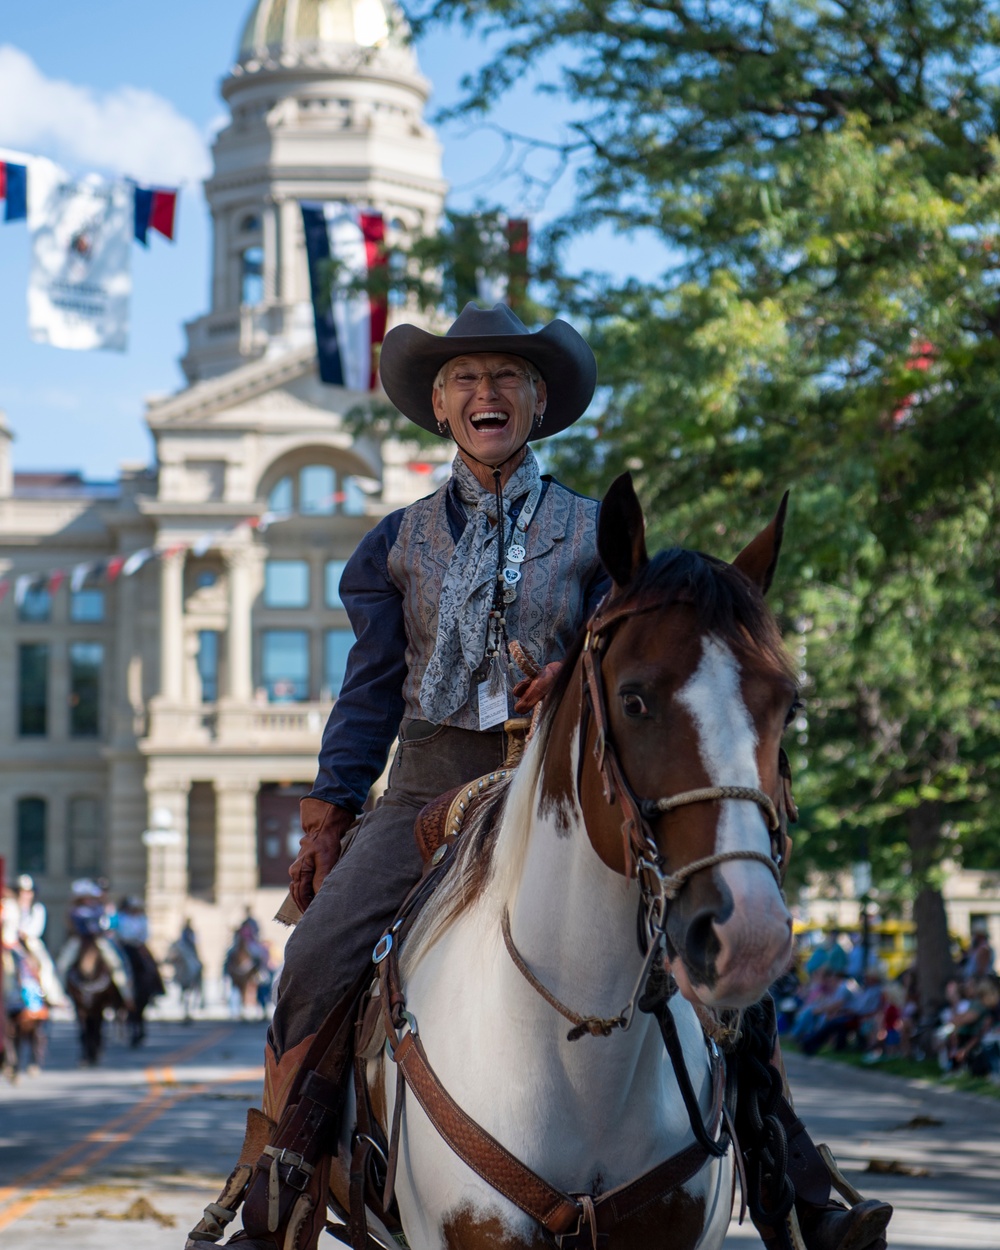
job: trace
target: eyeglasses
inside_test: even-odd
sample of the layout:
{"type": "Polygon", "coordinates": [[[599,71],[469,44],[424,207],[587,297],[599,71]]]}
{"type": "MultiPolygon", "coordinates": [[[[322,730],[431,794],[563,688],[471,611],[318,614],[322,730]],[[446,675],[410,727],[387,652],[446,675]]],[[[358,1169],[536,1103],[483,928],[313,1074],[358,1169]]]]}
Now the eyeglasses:
{"type": "Polygon", "coordinates": [[[446,377],[446,382],[459,391],[474,391],[478,388],[483,379],[487,379],[492,386],[500,391],[514,391],[524,381],[531,377],[526,371],[510,366],[505,366],[495,370],[482,370],[460,369],[446,377]]]}

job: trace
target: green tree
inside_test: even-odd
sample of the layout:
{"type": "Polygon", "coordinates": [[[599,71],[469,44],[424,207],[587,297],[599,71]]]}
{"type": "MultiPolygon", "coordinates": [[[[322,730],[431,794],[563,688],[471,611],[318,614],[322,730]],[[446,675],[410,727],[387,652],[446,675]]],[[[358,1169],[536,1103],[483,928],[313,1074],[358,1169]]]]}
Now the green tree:
{"type": "Polygon", "coordinates": [[[568,434],[552,454],[559,471],[593,491],[630,466],[659,539],[734,552],[791,485],[794,504],[779,592],[790,629],[802,652],[809,709],[799,754],[806,862],[847,865],[867,845],[881,889],[911,896],[919,928],[918,962],[926,1009],[941,1001],[948,939],[940,890],[941,861],[970,845],[982,859],[1000,814],[989,780],[1000,772],[1000,656],[997,645],[997,501],[1000,478],[1000,144],[1000,88],[993,68],[1000,45],[1000,17],[987,0],[811,0],[805,3],[592,0],[432,0],[412,14],[418,30],[427,22],[457,20],[489,36],[495,55],[465,82],[464,114],[502,116],[503,92],[525,77],[568,102],[575,113],[560,158],[577,171],[575,205],[551,231],[544,294],[550,306],[587,321],[601,369],[600,411],[568,434]],[[560,243],[606,223],[659,238],[678,258],[667,274],[619,284],[593,273],[561,276],[550,263],[560,243]]]}

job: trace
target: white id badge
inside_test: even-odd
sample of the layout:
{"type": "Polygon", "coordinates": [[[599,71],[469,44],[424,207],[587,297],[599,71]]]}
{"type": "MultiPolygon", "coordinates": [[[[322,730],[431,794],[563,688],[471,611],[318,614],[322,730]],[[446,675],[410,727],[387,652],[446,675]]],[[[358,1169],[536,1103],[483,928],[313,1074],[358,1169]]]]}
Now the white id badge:
{"type": "Polygon", "coordinates": [[[486,680],[478,684],[479,712],[479,720],[480,730],[484,731],[504,722],[508,717],[508,702],[506,689],[502,687],[496,694],[490,696],[489,689],[490,681],[486,680]]]}

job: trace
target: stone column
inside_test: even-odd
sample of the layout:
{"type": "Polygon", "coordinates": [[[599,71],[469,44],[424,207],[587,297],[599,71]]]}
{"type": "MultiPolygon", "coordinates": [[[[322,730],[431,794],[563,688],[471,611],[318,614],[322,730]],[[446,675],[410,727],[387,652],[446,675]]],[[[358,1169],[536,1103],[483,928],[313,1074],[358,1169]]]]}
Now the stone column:
{"type": "Polygon", "coordinates": [[[298,245],[299,233],[302,229],[301,220],[301,211],[296,201],[285,201],[280,206],[281,219],[280,231],[281,294],[283,303],[286,307],[301,302],[308,302],[310,298],[307,262],[304,248],[299,251],[298,245]]]}
{"type": "Polygon", "coordinates": [[[258,886],[257,845],[257,794],[260,782],[254,777],[216,779],[216,898],[219,904],[236,908],[251,904],[258,886]]]}
{"type": "Polygon", "coordinates": [[[280,298],[280,275],[281,271],[279,249],[278,208],[274,201],[265,201],[262,219],[262,230],[264,297],[265,304],[271,306],[280,298]]]}
{"type": "Polygon", "coordinates": [[[187,860],[189,783],[147,778],[147,820],[145,836],[147,857],[146,894],[151,937],[158,952],[164,951],[178,931],[188,892],[187,860]]]}
{"type": "Polygon", "coordinates": [[[148,826],[148,805],[144,782],[145,760],[133,752],[114,750],[108,756],[108,778],[105,816],[107,827],[107,873],[118,894],[146,894],[148,849],[143,844],[142,833],[148,826]]]}
{"type": "Polygon", "coordinates": [[[136,648],[138,599],[135,577],[120,577],[116,584],[114,661],[111,715],[111,737],[114,744],[123,745],[135,742],[135,710],[131,702],[130,677],[136,648]]]}
{"type": "Polygon", "coordinates": [[[160,696],[165,703],[179,704],[182,700],[183,680],[183,588],[184,552],[165,557],[161,562],[161,599],[160,696]]]}
{"type": "Polygon", "coordinates": [[[259,564],[259,558],[253,548],[235,548],[227,553],[229,588],[229,619],[227,633],[228,696],[233,702],[248,703],[252,697],[252,608],[256,588],[254,575],[259,564]]]}

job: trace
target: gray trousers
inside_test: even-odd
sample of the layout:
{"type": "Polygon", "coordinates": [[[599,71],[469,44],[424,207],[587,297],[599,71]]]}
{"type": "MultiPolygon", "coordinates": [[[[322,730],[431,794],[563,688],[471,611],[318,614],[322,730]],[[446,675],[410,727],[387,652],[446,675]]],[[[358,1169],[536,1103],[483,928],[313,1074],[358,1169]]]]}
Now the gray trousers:
{"type": "Polygon", "coordinates": [[[270,1028],[270,1039],[277,1058],[316,1032],[341,995],[348,991],[371,959],[373,948],[393,920],[406,895],[421,875],[422,865],[413,834],[416,816],[424,805],[441,794],[502,767],[506,738],[503,732],[480,732],[405,720],[400,727],[400,739],[385,793],[356,829],[346,849],[288,939],[277,1004],[270,1028]]]}

